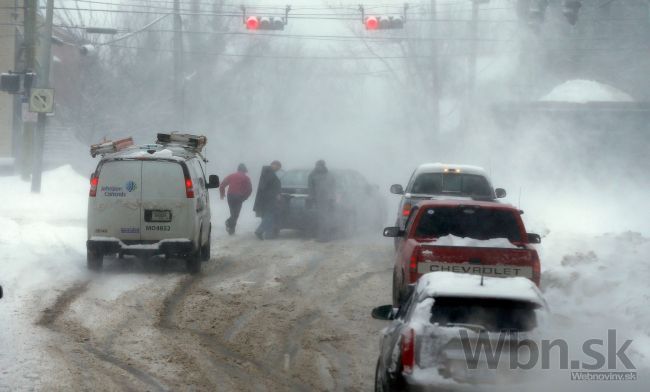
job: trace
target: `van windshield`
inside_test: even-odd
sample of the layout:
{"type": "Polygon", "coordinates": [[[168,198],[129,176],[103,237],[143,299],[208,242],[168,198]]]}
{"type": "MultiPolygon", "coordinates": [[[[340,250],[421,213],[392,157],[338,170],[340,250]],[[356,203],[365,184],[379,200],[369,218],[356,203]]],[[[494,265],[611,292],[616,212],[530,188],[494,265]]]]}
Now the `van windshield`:
{"type": "Polygon", "coordinates": [[[480,298],[436,297],[432,308],[430,322],[445,326],[450,326],[456,324],[470,324],[480,326],[491,332],[506,331],[529,331],[536,327],[537,321],[535,310],[539,305],[527,301],[480,298]]]}
{"type": "Polygon", "coordinates": [[[484,240],[500,238],[506,238],[512,242],[518,242],[522,241],[518,221],[513,211],[500,209],[488,208],[456,207],[434,207],[423,209],[416,231],[417,238],[437,238],[449,235],[460,237],[467,237],[479,240],[484,240]]]}
{"type": "Polygon", "coordinates": [[[451,194],[461,196],[471,196],[483,198],[493,198],[492,189],[484,176],[460,173],[423,173],[417,176],[409,192],[417,194],[429,194],[433,195],[440,194],[451,194]]]}

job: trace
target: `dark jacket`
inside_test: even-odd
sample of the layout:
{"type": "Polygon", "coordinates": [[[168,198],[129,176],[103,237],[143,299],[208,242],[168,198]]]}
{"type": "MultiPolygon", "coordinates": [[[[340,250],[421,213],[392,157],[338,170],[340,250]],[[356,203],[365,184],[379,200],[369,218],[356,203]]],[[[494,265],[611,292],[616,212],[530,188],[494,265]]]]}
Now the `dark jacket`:
{"type": "Polygon", "coordinates": [[[281,184],[279,179],[270,166],[263,167],[258,186],[253,209],[258,217],[261,216],[270,210],[277,208],[278,202],[278,197],[281,192],[281,184]]]}
{"type": "Polygon", "coordinates": [[[335,191],[335,181],[332,175],[326,167],[316,167],[309,175],[308,180],[309,192],[310,196],[317,204],[330,202],[334,200],[336,196],[335,191]]]}

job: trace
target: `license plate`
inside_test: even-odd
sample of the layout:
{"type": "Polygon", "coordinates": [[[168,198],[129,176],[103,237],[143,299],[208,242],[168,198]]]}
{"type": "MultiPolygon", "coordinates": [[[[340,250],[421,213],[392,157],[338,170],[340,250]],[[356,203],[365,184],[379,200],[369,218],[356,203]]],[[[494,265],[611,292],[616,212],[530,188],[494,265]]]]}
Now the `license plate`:
{"type": "Polygon", "coordinates": [[[146,209],[145,214],[146,221],[151,222],[171,222],[172,218],[172,216],[171,211],[167,210],[147,210],[146,209]]]}
{"type": "Polygon", "coordinates": [[[418,273],[422,274],[431,272],[442,271],[461,273],[465,273],[488,276],[499,277],[515,277],[520,276],[532,279],[533,275],[532,267],[526,266],[504,265],[480,265],[465,263],[448,263],[436,261],[430,262],[422,262],[418,263],[418,273]]]}

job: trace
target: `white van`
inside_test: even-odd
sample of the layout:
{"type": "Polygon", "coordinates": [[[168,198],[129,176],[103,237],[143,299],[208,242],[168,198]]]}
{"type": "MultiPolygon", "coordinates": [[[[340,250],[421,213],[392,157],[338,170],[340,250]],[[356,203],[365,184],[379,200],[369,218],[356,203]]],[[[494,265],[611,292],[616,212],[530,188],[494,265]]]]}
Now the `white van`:
{"type": "Polygon", "coordinates": [[[205,137],[197,137],[192,135],[158,134],[157,144],[135,147],[130,139],[91,146],[91,155],[104,154],[91,178],[88,212],[87,267],[92,270],[101,270],[104,255],[133,255],[144,257],[158,255],[185,258],[189,273],[200,273],[201,262],[210,259],[210,244],[211,220],[208,189],[219,187],[219,178],[212,174],[206,182],[204,163],[200,151],[206,141],[205,137]]]}

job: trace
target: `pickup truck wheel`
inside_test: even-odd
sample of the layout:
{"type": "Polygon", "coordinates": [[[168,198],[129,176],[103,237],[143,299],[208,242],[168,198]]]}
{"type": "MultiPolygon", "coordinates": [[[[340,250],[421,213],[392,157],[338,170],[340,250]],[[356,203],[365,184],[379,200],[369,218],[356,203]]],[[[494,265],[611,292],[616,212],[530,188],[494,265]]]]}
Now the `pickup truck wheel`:
{"type": "Polygon", "coordinates": [[[103,263],[103,254],[95,250],[92,250],[88,249],[87,252],[87,268],[90,270],[96,271],[100,271],[102,269],[103,263]]]}
{"type": "Polygon", "coordinates": [[[200,273],[201,267],[201,254],[200,250],[195,252],[187,256],[186,263],[187,270],[190,274],[194,275],[200,273]]]}

